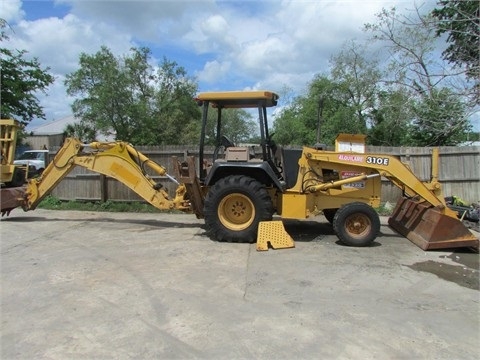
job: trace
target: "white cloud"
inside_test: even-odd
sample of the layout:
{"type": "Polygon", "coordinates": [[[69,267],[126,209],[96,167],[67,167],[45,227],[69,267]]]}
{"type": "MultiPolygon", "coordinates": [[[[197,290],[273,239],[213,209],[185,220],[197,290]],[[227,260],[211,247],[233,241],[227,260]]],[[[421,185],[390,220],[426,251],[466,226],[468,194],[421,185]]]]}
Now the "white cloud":
{"type": "Polygon", "coordinates": [[[25,14],[21,7],[21,0],[0,0],[0,18],[5,20],[9,23],[18,21],[23,18],[25,14]]]}
{"type": "MultiPolygon", "coordinates": [[[[330,57],[339,50],[344,42],[351,39],[365,37],[361,30],[365,22],[374,21],[374,15],[380,11],[383,6],[389,7],[390,1],[363,1],[360,7],[356,1],[343,0],[345,1],[284,1],[278,6],[271,6],[270,12],[259,17],[243,17],[237,13],[227,11],[222,16],[222,32],[229,35],[229,51],[219,52],[216,61],[219,65],[224,62],[231,64],[232,71],[256,84],[270,84],[278,88],[287,85],[297,90],[303,89],[315,73],[321,73],[327,70],[330,57]],[[273,84],[272,79],[286,82],[273,84]],[[228,27],[224,26],[226,21],[228,27]]],[[[189,40],[194,44],[202,44],[196,47],[198,51],[218,51],[213,45],[217,39],[206,31],[201,31],[201,36],[190,35],[189,40]],[[210,44],[209,49],[205,44],[210,44]]],[[[199,77],[213,83],[225,75],[219,72],[217,79],[212,74],[204,77],[200,70],[199,77]]]]}
{"type": "Polygon", "coordinates": [[[99,50],[102,45],[108,45],[110,49],[121,51],[128,51],[131,39],[125,34],[119,34],[114,31],[115,29],[107,24],[101,23],[93,23],[85,22],[73,15],[69,14],[63,18],[50,17],[33,21],[22,21],[16,26],[15,35],[11,36],[9,46],[24,49],[28,49],[30,55],[37,57],[43,65],[51,68],[54,74],[65,74],[75,70],[78,65],[79,56],[81,52],[93,53],[99,50]]]}
{"type": "MultiPolygon", "coordinates": [[[[41,102],[45,112],[47,121],[57,120],[68,116],[72,114],[70,106],[74,99],[67,96],[64,85],[65,76],[61,75],[56,75],[54,84],[49,87],[47,94],[40,94],[38,97],[41,102]]],[[[30,124],[32,128],[44,123],[44,120],[36,120],[30,124]]]]}
{"type": "Polygon", "coordinates": [[[193,50],[198,54],[213,53],[219,54],[231,52],[236,46],[236,39],[231,33],[231,27],[223,16],[217,14],[211,15],[208,14],[203,17],[197,18],[190,26],[190,30],[181,37],[182,43],[185,48],[189,48],[193,50]]]}
{"type": "MultiPolygon", "coordinates": [[[[82,52],[91,54],[97,52],[103,44],[108,46],[114,54],[122,54],[127,52],[133,44],[128,34],[116,31],[110,24],[100,22],[94,23],[85,21],[69,13],[64,18],[50,17],[33,21],[21,20],[13,28],[14,32],[10,35],[10,40],[4,44],[10,48],[25,49],[29,52],[24,56],[38,58],[42,68],[49,67],[49,72],[56,80],[49,88],[46,95],[42,93],[36,94],[43,107],[48,120],[57,119],[71,114],[70,104],[72,100],[67,97],[66,90],[64,85],[65,75],[74,71],[78,68],[79,57],[82,52]]],[[[37,120],[31,123],[32,127],[41,124],[44,120],[37,120]]]]}
{"type": "Polygon", "coordinates": [[[227,75],[230,70],[231,66],[231,62],[221,62],[214,60],[215,61],[210,61],[206,63],[204,67],[201,71],[196,74],[199,80],[204,82],[213,83],[219,79],[223,78],[227,75]]]}
{"type": "MultiPolygon", "coordinates": [[[[77,69],[80,52],[93,54],[104,44],[116,55],[126,54],[131,46],[145,45],[152,49],[154,57],[160,59],[164,56],[181,64],[188,64],[187,71],[197,76],[201,90],[223,89],[264,88],[278,90],[286,86],[298,91],[303,90],[314,75],[327,70],[329,58],[339,50],[345,41],[364,36],[360,29],[364,23],[374,21],[374,14],[394,3],[390,0],[365,0],[360,3],[356,0],[320,1],[311,0],[218,2],[213,0],[110,1],[57,0],[66,9],[70,8],[69,14],[58,18],[54,15],[33,21],[26,21],[19,0],[2,0],[2,12],[12,19],[15,35],[11,37],[11,47],[29,50],[29,55],[37,57],[43,66],[49,66],[57,80],[49,92],[49,97],[39,96],[50,120],[68,112],[71,99],[67,98],[63,84],[64,75],[77,69]]],[[[413,7],[413,0],[399,0],[403,7],[413,7]]]]}
{"type": "Polygon", "coordinates": [[[72,6],[72,13],[87,20],[106,22],[115,25],[121,31],[129,34],[134,38],[155,43],[163,43],[175,40],[171,37],[180,37],[190,30],[190,22],[200,13],[207,12],[214,7],[214,0],[201,0],[197,1],[187,0],[142,0],[138,1],[116,0],[89,1],[79,0],[60,0],[60,2],[72,6]]]}
{"type": "Polygon", "coordinates": [[[209,35],[217,36],[220,35],[225,34],[228,29],[228,25],[226,21],[222,16],[218,15],[212,15],[214,16],[210,16],[207,20],[203,22],[202,31],[203,29],[204,34],[209,35]]]}

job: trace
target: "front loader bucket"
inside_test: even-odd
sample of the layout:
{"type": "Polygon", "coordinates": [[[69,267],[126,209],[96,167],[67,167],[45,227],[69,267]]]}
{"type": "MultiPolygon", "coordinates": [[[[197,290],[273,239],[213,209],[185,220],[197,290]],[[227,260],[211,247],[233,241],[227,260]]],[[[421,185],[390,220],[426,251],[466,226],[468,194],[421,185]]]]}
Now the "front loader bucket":
{"type": "Polygon", "coordinates": [[[449,248],[472,247],[478,250],[479,246],[479,241],[462,223],[459,219],[443,214],[437,209],[425,202],[421,203],[405,198],[403,198],[397,205],[388,221],[390,226],[418,246],[424,250],[444,249],[449,248]]]}

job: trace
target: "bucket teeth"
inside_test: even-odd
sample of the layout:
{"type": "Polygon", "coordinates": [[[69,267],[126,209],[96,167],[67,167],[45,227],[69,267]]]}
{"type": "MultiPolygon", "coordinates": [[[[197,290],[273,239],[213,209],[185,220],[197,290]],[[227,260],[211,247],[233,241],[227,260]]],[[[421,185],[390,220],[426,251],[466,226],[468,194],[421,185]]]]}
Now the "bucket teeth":
{"type": "Polygon", "coordinates": [[[389,225],[395,230],[402,235],[424,250],[470,247],[474,248],[478,251],[479,245],[479,241],[462,223],[459,219],[450,216],[443,213],[437,209],[432,207],[427,203],[421,203],[405,198],[403,198],[397,205],[388,221],[389,225]]]}

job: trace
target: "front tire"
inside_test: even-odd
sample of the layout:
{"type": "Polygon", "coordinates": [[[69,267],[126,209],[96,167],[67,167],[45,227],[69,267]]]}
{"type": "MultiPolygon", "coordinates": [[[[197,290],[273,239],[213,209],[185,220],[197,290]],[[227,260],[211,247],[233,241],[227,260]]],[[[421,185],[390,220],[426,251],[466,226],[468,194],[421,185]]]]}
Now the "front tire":
{"type": "Polygon", "coordinates": [[[345,244],[349,246],[364,247],[369,245],[374,241],[378,234],[380,229],[380,220],[376,211],[367,204],[359,202],[355,202],[342,206],[336,213],[333,222],[333,228],[338,238],[345,244]]]}
{"type": "Polygon", "coordinates": [[[254,179],[247,176],[239,175],[234,175],[219,180],[209,191],[205,199],[204,211],[206,227],[209,234],[212,239],[220,241],[237,242],[254,242],[257,236],[258,226],[260,221],[268,221],[272,219],[273,211],[273,207],[271,199],[268,193],[262,184],[254,179]]]}

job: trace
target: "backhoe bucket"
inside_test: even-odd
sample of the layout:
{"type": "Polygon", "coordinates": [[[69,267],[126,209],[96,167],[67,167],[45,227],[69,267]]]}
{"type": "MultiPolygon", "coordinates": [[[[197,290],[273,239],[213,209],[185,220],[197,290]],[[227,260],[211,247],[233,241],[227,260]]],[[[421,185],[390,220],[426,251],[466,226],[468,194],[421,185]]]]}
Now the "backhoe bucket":
{"type": "Polygon", "coordinates": [[[479,246],[479,241],[462,223],[458,218],[447,215],[425,202],[419,203],[404,197],[397,205],[388,221],[390,226],[422,249],[427,250],[468,247],[472,247],[478,250],[479,246]]]}
{"type": "Polygon", "coordinates": [[[0,210],[1,216],[8,215],[13,209],[17,207],[21,207],[24,203],[25,189],[24,187],[16,187],[12,188],[4,188],[0,189],[0,210]]]}

